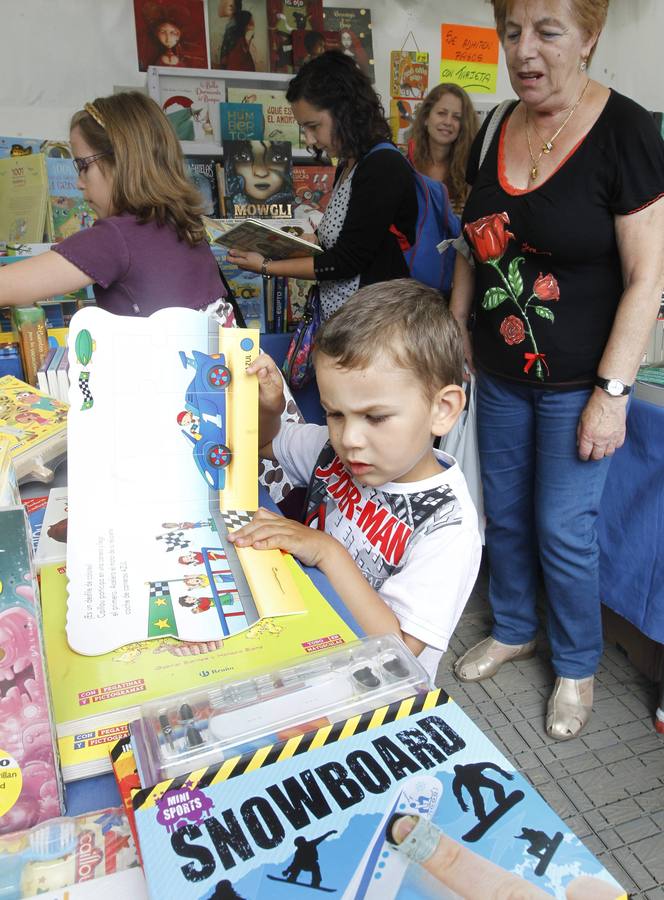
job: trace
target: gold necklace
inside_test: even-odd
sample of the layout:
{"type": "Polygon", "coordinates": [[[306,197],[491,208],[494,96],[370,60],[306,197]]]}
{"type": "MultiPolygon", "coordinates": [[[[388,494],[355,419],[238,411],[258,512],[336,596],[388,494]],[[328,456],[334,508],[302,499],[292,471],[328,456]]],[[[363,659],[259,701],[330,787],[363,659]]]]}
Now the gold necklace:
{"type": "Polygon", "coordinates": [[[542,143],[542,147],[536,159],[532,149],[529,128],[528,106],[526,109],[525,128],[528,147],[531,163],[530,177],[533,182],[537,179],[539,172],[538,167],[541,159],[544,154],[549,154],[553,148],[554,143],[570,120],[576,109],[579,106],[590,83],[590,79],[588,79],[579,97],[561,125],[547,142],[545,142],[533,124],[533,128],[537,136],[542,143]]]}

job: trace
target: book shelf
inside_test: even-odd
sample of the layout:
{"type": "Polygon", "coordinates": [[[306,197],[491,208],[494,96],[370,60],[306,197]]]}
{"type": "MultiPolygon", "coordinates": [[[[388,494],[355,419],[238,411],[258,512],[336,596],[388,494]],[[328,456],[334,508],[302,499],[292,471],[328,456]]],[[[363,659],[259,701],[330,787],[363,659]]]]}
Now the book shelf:
{"type": "MultiPolygon", "coordinates": [[[[149,66],[147,72],[147,85],[149,96],[162,106],[167,94],[171,94],[173,90],[192,91],[203,82],[208,86],[209,96],[218,95],[216,103],[227,100],[227,87],[254,88],[258,90],[285,90],[294,75],[287,73],[252,72],[224,70],[196,69],[173,69],[169,67],[149,66]]],[[[217,106],[216,117],[211,121],[215,133],[214,140],[179,140],[184,155],[218,156],[222,158],[223,152],[220,137],[219,115],[217,106]]],[[[292,161],[298,163],[308,162],[315,163],[315,159],[304,149],[292,147],[292,161]]]]}

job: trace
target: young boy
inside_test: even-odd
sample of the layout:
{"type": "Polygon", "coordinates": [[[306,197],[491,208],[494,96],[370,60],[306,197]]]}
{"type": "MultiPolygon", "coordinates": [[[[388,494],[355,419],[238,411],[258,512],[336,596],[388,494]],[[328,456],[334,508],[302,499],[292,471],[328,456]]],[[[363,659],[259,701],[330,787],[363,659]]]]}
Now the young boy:
{"type": "Polygon", "coordinates": [[[433,448],[432,438],[448,433],[466,404],[462,383],[463,350],[459,330],[438,292],[408,278],[365,286],[323,325],[316,336],[314,360],[321,401],[327,417],[327,427],[292,423],[279,427],[284,398],[280,372],[270,358],[262,353],[246,371],[259,379],[261,455],[278,460],[293,485],[308,485],[305,525],[261,509],[251,523],[228,536],[236,545],[285,549],[307,565],[319,567],[366,634],[397,633],[416,654],[427,649],[422,660],[431,673],[447,645],[474,584],[482,554],[476,513],[461,471],[453,458],[433,448]]]}

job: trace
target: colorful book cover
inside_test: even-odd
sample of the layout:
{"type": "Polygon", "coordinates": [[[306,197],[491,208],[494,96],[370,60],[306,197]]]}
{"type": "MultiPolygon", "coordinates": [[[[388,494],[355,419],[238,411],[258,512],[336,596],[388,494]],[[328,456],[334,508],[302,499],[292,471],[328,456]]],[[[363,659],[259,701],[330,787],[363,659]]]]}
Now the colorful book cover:
{"type": "Polygon", "coordinates": [[[193,642],[229,639],[267,617],[303,615],[306,605],[288,567],[287,554],[232,547],[226,532],[249,520],[258,503],[258,386],[255,377],[246,374],[246,367],[258,352],[258,332],[245,329],[223,328],[195,311],[175,308],[161,310],[147,318],[116,317],[96,307],[78,311],[69,332],[71,404],[68,420],[68,543],[69,607],[66,633],[73,650],[86,655],[104,654],[128,642],[171,636],[193,642]],[[150,403],[136,403],[136,378],[145,386],[150,403]],[[104,466],[90,467],[89,459],[105,459],[104,466]]]}
{"type": "Polygon", "coordinates": [[[113,807],[74,817],[62,818],[0,839],[0,880],[4,897],[19,900],[39,895],[49,900],[78,900],[88,896],[97,898],[112,896],[112,890],[119,891],[114,896],[131,897],[138,900],[146,895],[137,852],[127,818],[122,808],[113,807]],[[127,878],[117,877],[126,872],[127,878]]]}
{"type": "Polygon", "coordinates": [[[420,51],[393,50],[390,54],[390,95],[394,98],[407,98],[423,100],[427,93],[428,84],[429,53],[420,51]]]}
{"type": "Polygon", "coordinates": [[[227,216],[231,218],[245,218],[250,217],[278,219],[291,218],[294,200],[291,144],[286,141],[223,141],[224,173],[226,192],[225,207],[227,216]]]}
{"type": "Polygon", "coordinates": [[[184,156],[185,172],[189,180],[200,193],[204,214],[209,216],[218,217],[220,213],[216,169],[218,158],[194,155],[194,156],[184,156]]]}
{"type": "Polygon", "coordinates": [[[0,437],[5,437],[9,441],[17,477],[19,481],[41,461],[53,459],[66,451],[66,426],[68,406],[50,397],[45,393],[10,375],[0,377],[0,437]]]}
{"type": "Polygon", "coordinates": [[[366,8],[327,7],[323,8],[324,28],[339,33],[340,45],[342,52],[354,59],[362,71],[374,82],[374,65],[371,18],[371,10],[366,8]]]}
{"type": "Polygon", "coordinates": [[[264,124],[263,137],[269,141],[289,141],[293,147],[302,147],[299,125],[286,98],[286,90],[269,90],[250,87],[242,87],[228,86],[228,102],[247,104],[260,104],[263,110],[264,124]]]}
{"type": "Polygon", "coordinates": [[[35,565],[39,569],[44,565],[59,562],[63,563],[66,559],[67,526],[68,520],[67,487],[58,487],[50,489],[47,506],[43,519],[40,537],[35,557],[35,565]]]}
{"type": "Polygon", "coordinates": [[[226,896],[289,900],[297,884],[303,897],[318,891],[334,893],[343,900],[437,897],[463,898],[466,876],[473,868],[486,871],[485,897],[510,873],[523,897],[536,886],[539,896],[565,897],[565,888],[579,878],[593,878],[601,897],[627,898],[623,890],[531,786],[443,691],[436,689],[288,740],[137,792],[133,801],[144,867],[151,897],[161,900],[226,896]],[[453,881],[454,866],[443,866],[449,858],[443,850],[438,879],[402,855],[386,839],[386,827],[394,813],[414,814],[432,821],[449,840],[449,855],[463,858],[465,874],[453,881]]]}
{"type": "Polygon", "coordinates": [[[48,157],[46,161],[48,177],[48,185],[53,221],[54,241],[59,241],[85,228],[91,227],[96,218],[94,212],[84,199],[82,191],[77,187],[78,175],[72,159],[48,157]]]}
{"type": "Polygon", "coordinates": [[[14,136],[0,136],[0,159],[8,157],[19,157],[39,153],[44,142],[44,138],[29,138],[14,136]]]}
{"type": "Polygon", "coordinates": [[[0,681],[2,688],[0,699],[0,835],[30,827],[63,812],[62,793],[48,685],[42,645],[40,604],[36,578],[31,562],[32,548],[25,510],[21,507],[0,510],[0,681]]]}
{"type": "Polygon", "coordinates": [[[38,153],[21,156],[10,156],[0,159],[0,241],[19,243],[43,241],[46,230],[46,220],[48,201],[48,182],[44,154],[38,153]]]}
{"type": "Polygon", "coordinates": [[[402,98],[392,98],[390,101],[390,123],[393,139],[396,145],[403,149],[407,148],[408,139],[415,120],[416,111],[422,101],[402,98]]]}
{"type": "Polygon", "coordinates": [[[170,0],[166,3],[161,0],[134,0],[134,15],[137,45],[138,67],[140,71],[146,71],[149,66],[171,66],[175,68],[208,68],[208,61],[204,9],[201,0],[170,0]]]}
{"type": "Polygon", "coordinates": [[[23,499],[22,502],[25,508],[29,523],[32,539],[32,546],[33,554],[36,552],[48,501],[48,495],[23,499]]]}
{"type": "Polygon", "coordinates": [[[37,386],[37,372],[44,358],[48,352],[49,346],[45,314],[42,308],[37,305],[31,306],[14,306],[11,312],[13,329],[18,338],[18,342],[24,371],[26,376],[26,381],[33,385],[37,386]]]}
{"type": "Polygon", "coordinates": [[[289,73],[293,71],[293,33],[298,30],[323,31],[323,19],[322,0],[267,0],[267,14],[270,61],[270,71],[274,72],[289,73]]]}
{"type": "Polygon", "coordinates": [[[268,36],[265,0],[242,0],[241,4],[233,0],[208,0],[208,22],[210,57],[210,65],[212,69],[265,72],[269,71],[268,36]]]}
{"type": "Polygon", "coordinates": [[[315,231],[329,202],[334,182],[335,168],[331,166],[299,165],[293,165],[293,181],[294,193],[293,214],[294,218],[306,220],[308,226],[306,230],[311,232],[315,231]]]}
{"type": "Polygon", "coordinates": [[[202,77],[178,76],[176,69],[165,81],[160,93],[160,104],[179,140],[206,143],[215,142],[220,143],[219,105],[225,98],[223,83],[218,77],[202,77]]]}
{"type": "Polygon", "coordinates": [[[221,102],[220,106],[220,124],[222,141],[253,140],[262,140],[264,133],[263,107],[258,103],[221,102]]]}
{"type": "Polygon", "coordinates": [[[242,313],[246,327],[265,333],[265,324],[263,294],[263,280],[260,274],[241,269],[229,263],[226,257],[226,249],[214,244],[213,251],[232,290],[242,313]]]}
{"type": "Polygon", "coordinates": [[[339,32],[324,30],[313,30],[297,29],[291,33],[293,70],[296,71],[304,64],[319,55],[329,50],[341,48],[339,32]]]}
{"type": "MultiPolygon", "coordinates": [[[[290,572],[305,602],[307,611],[303,616],[262,619],[250,628],[226,641],[206,640],[192,644],[165,637],[128,644],[100,656],[83,656],[73,651],[66,640],[67,578],[64,566],[46,565],[41,570],[45,650],[53,691],[53,707],[65,780],[110,769],[109,749],[126,731],[126,722],[137,716],[139,704],[166,695],[205,687],[217,681],[241,676],[270,663],[275,665],[353,640],[355,636],[315,587],[309,578],[291,558],[286,558],[290,572]]],[[[194,552],[183,554],[190,561],[181,567],[196,574],[202,570],[194,552]]]]}

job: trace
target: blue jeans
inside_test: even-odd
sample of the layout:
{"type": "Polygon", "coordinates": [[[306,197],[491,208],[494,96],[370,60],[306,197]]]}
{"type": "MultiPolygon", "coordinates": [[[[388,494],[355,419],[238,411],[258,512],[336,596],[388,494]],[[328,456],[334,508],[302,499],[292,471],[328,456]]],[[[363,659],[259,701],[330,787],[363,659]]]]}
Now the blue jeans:
{"type": "Polygon", "coordinates": [[[486,517],[486,541],[490,571],[489,598],[494,616],[493,638],[507,644],[522,644],[534,638],[539,627],[536,606],[538,560],[542,567],[547,597],[547,629],[554,671],[561,677],[582,678],[595,673],[603,649],[599,587],[599,554],[596,520],[610,459],[582,462],[577,456],[576,433],[579,417],[590,395],[590,390],[556,391],[511,383],[479,372],[477,397],[478,435],[486,517]]]}

